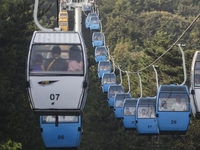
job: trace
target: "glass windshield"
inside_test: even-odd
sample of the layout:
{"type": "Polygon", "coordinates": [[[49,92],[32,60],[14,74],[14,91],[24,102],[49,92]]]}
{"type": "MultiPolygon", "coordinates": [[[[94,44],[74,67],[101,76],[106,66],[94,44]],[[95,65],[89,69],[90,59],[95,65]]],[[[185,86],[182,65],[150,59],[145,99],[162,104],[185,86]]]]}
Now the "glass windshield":
{"type": "Polygon", "coordinates": [[[92,40],[103,40],[104,39],[104,35],[102,33],[98,32],[94,33],[93,34],[92,40]]]}
{"type": "Polygon", "coordinates": [[[111,64],[108,62],[100,62],[99,66],[100,64],[99,69],[101,71],[110,71],[111,69],[111,64]]]}
{"type": "Polygon", "coordinates": [[[139,118],[155,118],[155,111],[156,103],[156,99],[140,99],[138,106],[138,111],[137,109],[138,117],[139,118]]]}
{"type": "Polygon", "coordinates": [[[189,111],[189,104],[188,95],[186,94],[170,93],[161,93],[159,97],[159,105],[158,110],[161,111],[189,111]]]}
{"type": "Polygon", "coordinates": [[[136,107],[130,107],[126,106],[128,107],[124,107],[124,116],[134,116],[135,114],[136,107]]]}
{"type": "Polygon", "coordinates": [[[91,22],[92,24],[96,24],[100,22],[99,21],[98,17],[91,17],[91,22]]]}
{"type": "MultiPolygon", "coordinates": [[[[61,123],[75,123],[79,121],[79,120],[78,116],[58,116],[58,122],[61,123]]],[[[42,123],[55,123],[56,119],[56,116],[42,116],[42,123]]]]}
{"type": "Polygon", "coordinates": [[[32,47],[29,70],[30,70],[30,74],[32,75],[41,74],[39,75],[46,74],[74,74],[83,75],[83,54],[81,45],[44,45],[40,44],[42,45],[33,45],[32,47]]]}
{"type": "Polygon", "coordinates": [[[106,84],[115,84],[116,80],[115,76],[113,75],[115,74],[104,74],[103,79],[103,83],[106,84]]]}
{"type": "Polygon", "coordinates": [[[115,94],[119,93],[123,93],[123,89],[122,86],[110,86],[109,91],[109,97],[115,97],[115,94]]]}
{"type": "Polygon", "coordinates": [[[200,62],[196,62],[195,65],[195,71],[194,75],[195,73],[194,77],[195,83],[194,81],[195,85],[195,86],[200,87],[200,62]]]}
{"type": "Polygon", "coordinates": [[[96,56],[102,55],[106,55],[106,50],[103,46],[102,48],[97,48],[96,51],[96,56]]]}

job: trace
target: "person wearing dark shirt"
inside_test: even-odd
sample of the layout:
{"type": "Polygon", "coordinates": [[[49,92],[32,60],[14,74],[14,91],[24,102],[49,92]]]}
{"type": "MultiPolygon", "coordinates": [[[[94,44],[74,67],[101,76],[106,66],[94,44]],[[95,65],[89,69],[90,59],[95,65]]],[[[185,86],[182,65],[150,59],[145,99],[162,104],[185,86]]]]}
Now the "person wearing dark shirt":
{"type": "Polygon", "coordinates": [[[52,53],[52,58],[48,59],[45,63],[45,70],[48,71],[67,71],[67,63],[64,59],[60,57],[61,53],[61,50],[59,46],[55,46],[54,48],[53,46],[52,53]]]}

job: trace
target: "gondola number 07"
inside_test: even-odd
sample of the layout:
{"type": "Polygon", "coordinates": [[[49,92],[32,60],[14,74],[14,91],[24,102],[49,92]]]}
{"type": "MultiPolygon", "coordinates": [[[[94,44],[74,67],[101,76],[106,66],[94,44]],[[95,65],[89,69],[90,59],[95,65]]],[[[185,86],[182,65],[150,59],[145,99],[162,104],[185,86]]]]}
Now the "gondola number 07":
{"type": "Polygon", "coordinates": [[[60,95],[61,94],[50,94],[50,100],[58,100],[60,95]]]}

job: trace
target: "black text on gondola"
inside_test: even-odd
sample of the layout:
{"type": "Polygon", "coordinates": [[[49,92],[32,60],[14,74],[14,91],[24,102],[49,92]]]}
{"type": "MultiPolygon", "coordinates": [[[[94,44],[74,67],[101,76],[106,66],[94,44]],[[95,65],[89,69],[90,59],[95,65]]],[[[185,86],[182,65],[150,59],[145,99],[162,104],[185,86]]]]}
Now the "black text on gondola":
{"type": "Polygon", "coordinates": [[[58,100],[60,95],[61,94],[50,94],[50,100],[58,100]]]}

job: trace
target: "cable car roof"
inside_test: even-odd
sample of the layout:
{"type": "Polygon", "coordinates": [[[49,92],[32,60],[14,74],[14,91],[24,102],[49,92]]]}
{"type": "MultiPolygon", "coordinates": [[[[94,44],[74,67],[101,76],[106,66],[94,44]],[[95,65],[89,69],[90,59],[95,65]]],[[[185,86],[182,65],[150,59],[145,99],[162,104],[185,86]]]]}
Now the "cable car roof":
{"type": "Polygon", "coordinates": [[[80,41],[79,33],[77,32],[65,32],[59,31],[61,32],[57,31],[47,32],[40,31],[36,31],[35,30],[34,35],[33,43],[44,43],[42,44],[51,43],[59,43],[76,44],[81,44],[81,39],[80,41]]]}
{"type": "Polygon", "coordinates": [[[175,85],[161,85],[160,90],[160,92],[182,92],[187,93],[187,89],[186,86],[177,85],[179,86],[175,85]]]}

